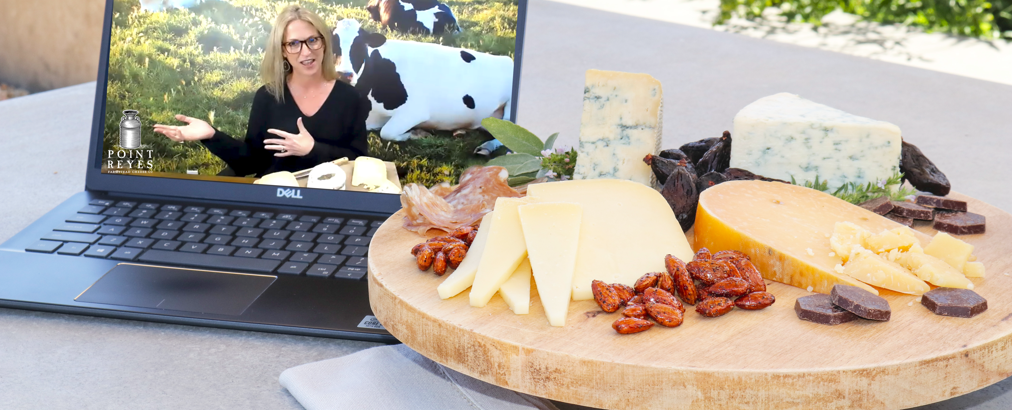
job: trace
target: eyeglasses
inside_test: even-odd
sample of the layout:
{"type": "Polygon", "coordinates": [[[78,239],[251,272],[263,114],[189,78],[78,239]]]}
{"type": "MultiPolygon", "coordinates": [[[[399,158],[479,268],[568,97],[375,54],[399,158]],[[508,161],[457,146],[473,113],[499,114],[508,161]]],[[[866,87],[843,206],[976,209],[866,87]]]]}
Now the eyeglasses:
{"type": "Polygon", "coordinates": [[[312,50],[318,50],[324,46],[324,43],[321,36],[315,36],[302,40],[294,40],[283,43],[284,46],[287,52],[291,54],[295,54],[300,53],[304,44],[312,50]]]}

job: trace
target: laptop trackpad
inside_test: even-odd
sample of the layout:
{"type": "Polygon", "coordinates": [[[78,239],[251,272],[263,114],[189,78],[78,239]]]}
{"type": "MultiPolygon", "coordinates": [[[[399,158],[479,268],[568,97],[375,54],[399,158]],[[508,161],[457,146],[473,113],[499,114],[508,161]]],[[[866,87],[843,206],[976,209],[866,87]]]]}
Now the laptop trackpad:
{"type": "Polygon", "coordinates": [[[277,278],[273,276],[232,273],[126,264],[116,266],[75,299],[79,302],[96,303],[224,315],[241,315],[277,278]]]}

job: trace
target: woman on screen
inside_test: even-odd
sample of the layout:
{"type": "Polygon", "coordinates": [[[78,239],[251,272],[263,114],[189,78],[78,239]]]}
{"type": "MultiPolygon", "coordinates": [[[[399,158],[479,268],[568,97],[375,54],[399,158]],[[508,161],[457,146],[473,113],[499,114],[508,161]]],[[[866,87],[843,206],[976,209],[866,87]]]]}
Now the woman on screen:
{"type": "Polygon", "coordinates": [[[368,152],[366,122],[371,106],[369,101],[362,98],[351,85],[338,80],[329,29],[318,15],[293,4],[282,10],[275,21],[261,66],[261,79],[265,83],[254,96],[245,139],[239,140],[216,130],[205,121],[179,114],[174,117],[187,125],[155,125],[153,130],[177,142],[200,141],[214,154],[223,160],[237,176],[253,174],[259,176],[278,171],[296,171],[311,168],[321,163],[344,157],[353,159],[368,152]]]}

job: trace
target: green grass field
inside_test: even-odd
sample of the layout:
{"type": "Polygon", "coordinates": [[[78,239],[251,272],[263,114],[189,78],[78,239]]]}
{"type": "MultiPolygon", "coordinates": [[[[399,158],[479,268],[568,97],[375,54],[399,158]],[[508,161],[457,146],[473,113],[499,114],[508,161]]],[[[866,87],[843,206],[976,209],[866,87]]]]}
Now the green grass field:
{"type": "MultiPolygon", "coordinates": [[[[197,169],[203,175],[214,175],[226,165],[198,143],[177,144],[151,130],[154,123],[177,124],[173,116],[178,113],[206,120],[216,128],[236,138],[244,137],[253,94],[261,85],[258,74],[264,47],[277,11],[291,2],[271,0],[204,1],[194,7],[157,12],[142,11],[137,0],[115,0],[111,41],[104,150],[113,149],[119,142],[119,123],[124,109],[139,109],[143,127],[143,144],[154,151],[154,171],[184,173],[189,169],[197,169]]],[[[383,32],[388,38],[430,42],[513,57],[516,30],[517,0],[443,0],[450,6],[463,29],[463,33],[438,36],[407,35],[386,30],[372,20],[365,8],[368,0],[304,0],[299,4],[316,12],[331,26],[343,18],[356,18],[368,31],[383,32]]],[[[457,138],[449,132],[436,132],[433,136],[399,143],[382,141],[376,132],[370,133],[370,155],[396,163],[402,183],[419,182],[430,185],[440,181],[455,181],[465,167],[484,161],[470,154],[476,146],[492,137],[481,131],[470,131],[457,138]]]]}

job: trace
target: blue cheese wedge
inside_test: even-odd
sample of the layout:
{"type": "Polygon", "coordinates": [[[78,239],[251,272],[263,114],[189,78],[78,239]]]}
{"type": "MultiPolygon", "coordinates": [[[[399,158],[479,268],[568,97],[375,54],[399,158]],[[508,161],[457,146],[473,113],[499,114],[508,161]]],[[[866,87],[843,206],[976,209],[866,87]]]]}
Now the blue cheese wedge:
{"type": "Polygon", "coordinates": [[[650,168],[642,159],[648,154],[655,154],[661,149],[662,107],[662,84],[651,75],[594,70],[587,70],[577,163],[574,172],[574,179],[601,179],[605,178],[630,180],[650,186],[656,181],[650,168]]]}
{"type": "Polygon", "coordinates": [[[741,168],[766,177],[789,180],[793,177],[798,183],[815,180],[816,176],[826,181],[831,190],[850,182],[863,184],[885,180],[898,172],[901,152],[901,132],[899,127],[890,123],[857,116],[786,93],[781,93],[759,99],[738,112],[734,119],[730,167],[741,168]]]}

